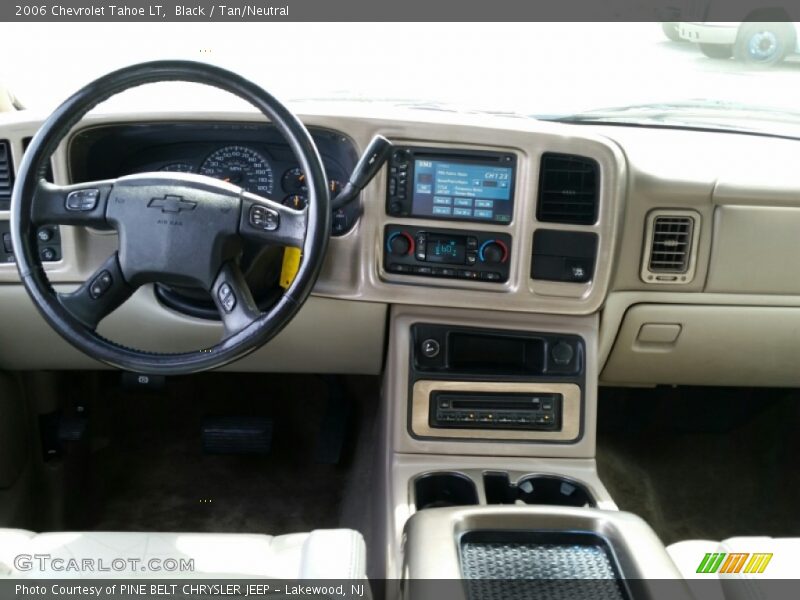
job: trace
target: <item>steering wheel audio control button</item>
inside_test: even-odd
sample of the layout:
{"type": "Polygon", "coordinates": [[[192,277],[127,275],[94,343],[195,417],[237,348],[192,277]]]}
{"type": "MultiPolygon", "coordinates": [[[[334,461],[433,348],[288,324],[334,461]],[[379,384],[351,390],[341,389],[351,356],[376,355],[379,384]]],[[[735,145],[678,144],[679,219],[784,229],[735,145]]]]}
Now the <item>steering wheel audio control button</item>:
{"type": "Polygon", "coordinates": [[[113,281],[111,274],[108,270],[102,270],[91,282],[89,289],[89,294],[92,299],[97,299],[104,295],[112,285],[113,281]]]}
{"type": "Polygon", "coordinates": [[[219,288],[217,294],[220,305],[228,314],[236,307],[236,297],[230,285],[224,282],[219,288]]]}
{"type": "Polygon", "coordinates": [[[274,231],[278,229],[280,224],[280,215],[276,210],[258,205],[255,205],[250,208],[249,219],[250,225],[256,228],[266,231],[274,231]]]}
{"type": "Polygon", "coordinates": [[[83,189],[70,192],[66,198],[65,206],[68,211],[75,211],[86,212],[94,210],[98,203],[100,191],[97,189],[83,189]]]}

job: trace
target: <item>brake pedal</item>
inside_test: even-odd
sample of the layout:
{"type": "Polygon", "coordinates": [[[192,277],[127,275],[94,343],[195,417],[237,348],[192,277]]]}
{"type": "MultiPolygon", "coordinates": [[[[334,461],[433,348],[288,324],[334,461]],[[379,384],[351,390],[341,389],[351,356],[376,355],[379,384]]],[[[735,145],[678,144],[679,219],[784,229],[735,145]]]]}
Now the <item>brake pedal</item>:
{"type": "Polygon", "coordinates": [[[205,419],[202,428],[202,443],[204,452],[210,454],[259,454],[264,455],[270,453],[273,431],[273,423],[272,419],[260,417],[221,417],[205,419]]]}

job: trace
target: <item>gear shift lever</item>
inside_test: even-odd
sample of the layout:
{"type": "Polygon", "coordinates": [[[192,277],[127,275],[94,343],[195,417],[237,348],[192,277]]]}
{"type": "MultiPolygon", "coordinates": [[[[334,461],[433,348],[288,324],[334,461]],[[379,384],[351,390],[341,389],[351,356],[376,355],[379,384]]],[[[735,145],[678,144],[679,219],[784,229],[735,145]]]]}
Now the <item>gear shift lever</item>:
{"type": "Polygon", "coordinates": [[[334,211],[342,208],[358,197],[359,193],[366,187],[387,160],[393,149],[392,143],[386,138],[376,134],[370,142],[351,174],[348,181],[340,192],[332,201],[332,207],[334,211]]]}

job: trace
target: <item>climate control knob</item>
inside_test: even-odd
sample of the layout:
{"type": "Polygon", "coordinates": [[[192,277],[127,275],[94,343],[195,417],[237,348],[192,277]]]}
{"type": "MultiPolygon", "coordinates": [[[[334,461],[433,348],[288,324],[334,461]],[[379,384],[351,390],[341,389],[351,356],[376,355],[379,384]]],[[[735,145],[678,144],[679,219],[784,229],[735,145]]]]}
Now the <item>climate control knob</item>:
{"type": "Polygon", "coordinates": [[[508,255],[508,248],[504,243],[498,240],[489,240],[482,244],[479,250],[479,255],[481,262],[492,264],[498,264],[506,262],[508,255]]]}
{"type": "Polygon", "coordinates": [[[394,232],[389,238],[387,242],[387,249],[390,254],[397,255],[403,255],[410,254],[413,250],[414,242],[412,237],[407,232],[394,232]]]}

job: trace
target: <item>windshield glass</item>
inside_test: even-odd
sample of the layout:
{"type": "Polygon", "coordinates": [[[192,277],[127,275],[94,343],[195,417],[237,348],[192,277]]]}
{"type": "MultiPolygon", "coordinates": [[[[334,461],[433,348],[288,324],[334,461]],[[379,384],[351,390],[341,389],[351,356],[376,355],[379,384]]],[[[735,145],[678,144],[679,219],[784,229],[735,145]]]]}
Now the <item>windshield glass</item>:
{"type": "MultiPolygon", "coordinates": [[[[718,44],[721,30],[713,31],[716,42],[672,41],[680,38],[679,24],[643,23],[280,23],[250,23],[78,24],[2,24],[0,50],[6,58],[0,66],[0,79],[27,108],[51,109],[87,81],[118,67],[140,61],[169,58],[202,60],[228,68],[256,81],[283,101],[324,100],[383,101],[425,109],[482,111],[548,118],[566,118],[591,111],[601,112],[588,118],[608,121],[670,122],[679,125],[695,124],[756,130],[789,124],[800,118],[800,64],[793,54],[795,43],[784,42],[778,64],[742,59],[729,44],[718,44]]],[[[136,90],[115,101],[136,109],[229,108],[229,102],[216,93],[182,89],[171,95],[167,106],[163,95],[136,90]]],[[[770,40],[763,36],[750,50],[768,52],[770,40]]],[[[733,40],[736,30],[721,33],[733,40]]]]}

